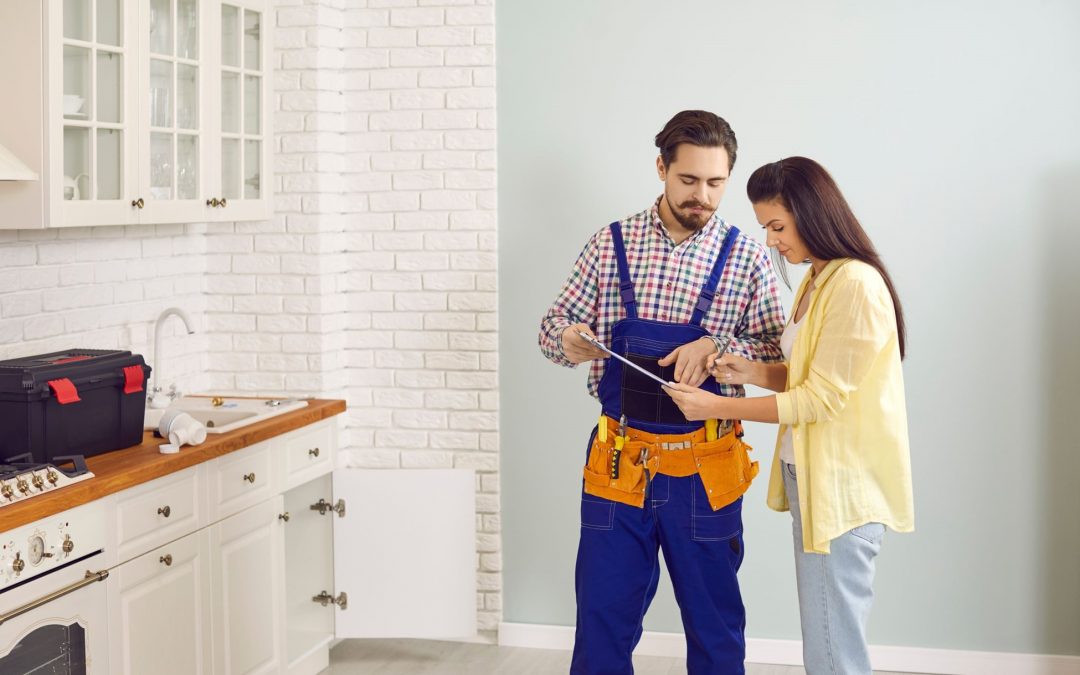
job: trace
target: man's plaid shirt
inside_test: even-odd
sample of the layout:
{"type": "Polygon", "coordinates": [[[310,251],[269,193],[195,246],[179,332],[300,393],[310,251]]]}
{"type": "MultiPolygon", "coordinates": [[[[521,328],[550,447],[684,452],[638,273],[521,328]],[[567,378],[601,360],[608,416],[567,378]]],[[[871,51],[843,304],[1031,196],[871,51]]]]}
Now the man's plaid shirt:
{"type": "MultiPolygon", "coordinates": [[[[686,324],[731,226],[714,214],[706,226],[675,246],[658,213],[659,198],[651,208],[622,221],[622,232],[640,318],[686,324]]],[[[732,247],[712,305],[700,325],[712,335],[735,337],[728,351],[755,361],[776,362],[783,360],[778,341],[785,322],[776,279],[767,249],[756,240],[741,233],[732,247]]],[[[605,227],[592,236],[580,254],[559,295],[542,320],[538,342],[545,357],[558,364],[573,367],[563,352],[560,339],[563,328],[576,323],[588,324],[603,344],[611,344],[611,327],[626,314],[619,297],[619,281],[616,258],[609,227],[605,227]]],[[[588,392],[596,398],[606,360],[593,360],[588,380],[588,392]]],[[[743,387],[722,385],[722,396],[743,396],[743,387]]]]}

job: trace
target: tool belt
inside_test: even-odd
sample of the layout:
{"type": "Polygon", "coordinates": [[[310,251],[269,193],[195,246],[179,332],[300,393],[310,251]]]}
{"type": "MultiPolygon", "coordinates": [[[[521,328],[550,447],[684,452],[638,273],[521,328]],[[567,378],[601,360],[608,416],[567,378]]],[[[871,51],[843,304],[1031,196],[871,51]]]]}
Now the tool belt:
{"type": "Polygon", "coordinates": [[[620,437],[618,421],[602,415],[584,470],[584,489],[587,494],[638,507],[643,507],[648,483],[656,474],[683,477],[699,474],[711,507],[717,510],[732,503],[748,490],[752,480],[759,472],[758,462],[750,461],[748,453],[752,448],[741,440],[742,430],[739,421],[711,433],[705,428],[686,434],[654,434],[627,427],[624,435],[620,437]],[[716,436],[712,441],[706,436],[716,436]]]}

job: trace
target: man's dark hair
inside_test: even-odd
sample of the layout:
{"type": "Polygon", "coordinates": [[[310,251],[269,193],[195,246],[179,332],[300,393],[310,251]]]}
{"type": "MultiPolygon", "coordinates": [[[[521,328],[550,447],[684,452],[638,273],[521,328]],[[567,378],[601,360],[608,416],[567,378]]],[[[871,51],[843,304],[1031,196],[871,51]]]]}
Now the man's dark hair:
{"type": "Polygon", "coordinates": [[[729,163],[729,171],[733,169],[735,163],[737,150],[737,140],[729,124],[722,118],[708,111],[696,110],[686,110],[678,113],[670,119],[661,131],[655,136],[655,145],[659,148],[663,164],[667,168],[675,159],[677,146],[682,143],[689,143],[696,146],[707,147],[723,147],[727,152],[729,163]]]}

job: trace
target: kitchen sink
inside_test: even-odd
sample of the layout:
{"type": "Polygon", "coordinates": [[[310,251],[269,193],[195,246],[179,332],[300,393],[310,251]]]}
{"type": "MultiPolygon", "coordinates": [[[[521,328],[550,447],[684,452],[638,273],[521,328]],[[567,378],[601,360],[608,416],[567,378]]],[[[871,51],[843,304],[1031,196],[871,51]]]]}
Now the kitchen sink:
{"type": "MultiPolygon", "coordinates": [[[[190,415],[205,426],[208,434],[224,433],[307,406],[307,400],[288,398],[247,398],[196,396],[187,396],[172,402],[167,409],[180,410],[190,415]],[[217,400],[220,404],[215,406],[213,402],[217,400]]],[[[147,408],[146,413],[145,428],[154,429],[165,410],[154,410],[147,408]]]]}

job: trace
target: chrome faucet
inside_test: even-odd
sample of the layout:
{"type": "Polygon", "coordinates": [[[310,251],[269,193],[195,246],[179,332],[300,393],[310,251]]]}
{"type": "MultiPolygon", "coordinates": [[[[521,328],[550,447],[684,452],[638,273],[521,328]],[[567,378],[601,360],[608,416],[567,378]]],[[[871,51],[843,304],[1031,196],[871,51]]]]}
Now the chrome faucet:
{"type": "Polygon", "coordinates": [[[154,345],[153,356],[154,360],[152,373],[153,383],[149,390],[150,396],[149,405],[153,408],[163,408],[168,407],[169,403],[180,395],[173,383],[168,391],[163,393],[161,385],[163,360],[161,356],[161,330],[164,323],[167,318],[174,315],[180,318],[184,324],[188,334],[194,334],[193,322],[188,314],[182,309],[175,307],[170,307],[163,310],[157,318],[154,328],[154,345]]]}

